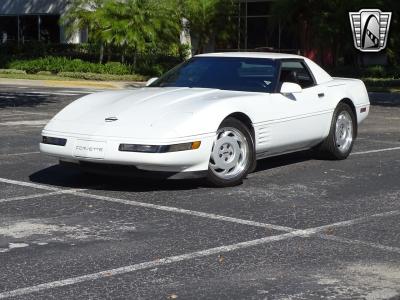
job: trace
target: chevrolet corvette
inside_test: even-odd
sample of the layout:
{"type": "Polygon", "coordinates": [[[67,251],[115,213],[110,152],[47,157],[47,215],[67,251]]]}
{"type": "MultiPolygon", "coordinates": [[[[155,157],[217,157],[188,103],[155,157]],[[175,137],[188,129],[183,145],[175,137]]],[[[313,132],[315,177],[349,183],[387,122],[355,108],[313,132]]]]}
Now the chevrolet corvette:
{"type": "Polygon", "coordinates": [[[110,172],[115,169],[123,169],[129,173],[155,171],[168,177],[203,176],[213,185],[223,187],[240,184],[247,174],[255,169],[257,160],[264,158],[307,149],[315,149],[330,159],[342,160],[348,157],[352,150],[359,124],[368,116],[370,105],[365,85],[358,79],[334,78],[312,61],[302,56],[278,53],[215,53],[198,55],[172,69],[159,78],[150,79],[145,87],[135,90],[108,91],[85,96],[73,102],[57,114],[42,130],[41,152],[57,158],[63,164],[78,166],[91,172],[110,172]]]}

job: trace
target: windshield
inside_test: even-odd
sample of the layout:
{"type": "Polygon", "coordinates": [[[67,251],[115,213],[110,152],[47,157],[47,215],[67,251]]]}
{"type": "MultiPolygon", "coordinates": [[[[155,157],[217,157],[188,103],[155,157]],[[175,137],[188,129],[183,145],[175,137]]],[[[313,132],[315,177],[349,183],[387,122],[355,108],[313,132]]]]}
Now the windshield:
{"type": "Polygon", "coordinates": [[[228,90],[271,93],[274,90],[276,82],[276,64],[272,59],[254,58],[230,57],[196,57],[174,68],[150,85],[150,87],[179,87],[202,88],[211,88],[224,90],[228,90]]]}

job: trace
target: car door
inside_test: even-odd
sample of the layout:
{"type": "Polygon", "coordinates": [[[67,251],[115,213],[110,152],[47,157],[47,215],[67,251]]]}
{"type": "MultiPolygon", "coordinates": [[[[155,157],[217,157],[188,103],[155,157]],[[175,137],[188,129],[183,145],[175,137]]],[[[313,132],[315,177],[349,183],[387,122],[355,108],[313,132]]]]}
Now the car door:
{"type": "Polygon", "coordinates": [[[288,152],[310,147],[321,141],[323,137],[323,123],[327,113],[324,102],[325,95],[321,89],[316,83],[312,74],[303,60],[299,59],[286,59],[281,61],[278,88],[277,92],[270,95],[270,105],[268,105],[268,114],[270,119],[261,126],[264,130],[268,131],[269,139],[268,147],[258,147],[259,156],[267,156],[279,153],[288,152]],[[280,85],[284,82],[290,82],[298,84],[302,87],[302,91],[298,93],[286,94],[279,93],[280,85]]]}

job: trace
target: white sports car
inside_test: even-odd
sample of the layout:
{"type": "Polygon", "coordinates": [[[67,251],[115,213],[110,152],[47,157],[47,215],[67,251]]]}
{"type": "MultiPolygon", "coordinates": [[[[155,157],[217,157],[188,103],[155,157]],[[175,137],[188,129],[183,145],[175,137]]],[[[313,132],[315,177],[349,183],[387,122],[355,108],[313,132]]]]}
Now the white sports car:
{"type": "Polygon", "coordinates": [[[370,103],[365,86],[362,81],[354,79],[333,78],[315,63],[303,56],[273,53],[217,53],[199,55],[175,67],[160,78],[149,80],[146,87],[136,90],[111,91],[89,95],[77,100],[62,110],[47,124],[42,133],[41,152],[59,158],[61,163],[77,165],[89,171],[109,172],[113,170],[144,171],[156,171],[171,177],[178,175],[201,175],[217,186],[229,186],[240,184],[245,176],[255,168],[258,159],[315,147],[332,159],[345,159],[350,153],[357,134],[357,127],[368,115],[370,103]]]}

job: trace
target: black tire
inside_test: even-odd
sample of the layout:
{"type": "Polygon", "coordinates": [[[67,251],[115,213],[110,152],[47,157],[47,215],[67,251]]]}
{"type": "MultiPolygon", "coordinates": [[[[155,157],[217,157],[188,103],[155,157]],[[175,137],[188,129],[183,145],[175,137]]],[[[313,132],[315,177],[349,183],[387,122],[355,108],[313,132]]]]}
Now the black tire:
{"type": "MultiPolygon", "coordinates": [[[[242,171],[233,177],[228,179],[217,176],[212,169],[210,165],[209,166],[206,179],[207,179],[208,183],[215,187],[229,187],[238,185],[242,184],[243,180],[255,165],[255,160],[254,141],[251,133],[248,127],[238,120],[234,118],[227,118],[220,124],[219,130],[223,128],[233,128],[241,133],[245,139],[245,141],[247,144],[247,154],[244,160],[244,167],[242,171]]],[[[215,143],[212,150],[214,150],[215,143]]]]}
{"type": "Polygon", "coordinates": [[[317,149],[320,155],[323,158],[334,160],[342,160],[347,158],[352,151],[353,145],[357,135],[357,124],[356,117],[353,111],[349,105],[344,102],[339,103],[334,112],[328,137],[317,147],[317,149]],[[350,116],[352,125],[352,133],[351,131],[352,138],[351,143],[348,148],[344,152],[339,149],[340,145],[337,144],[336,139],[336,123],[340,115],[345,112],[350,116]]]}

